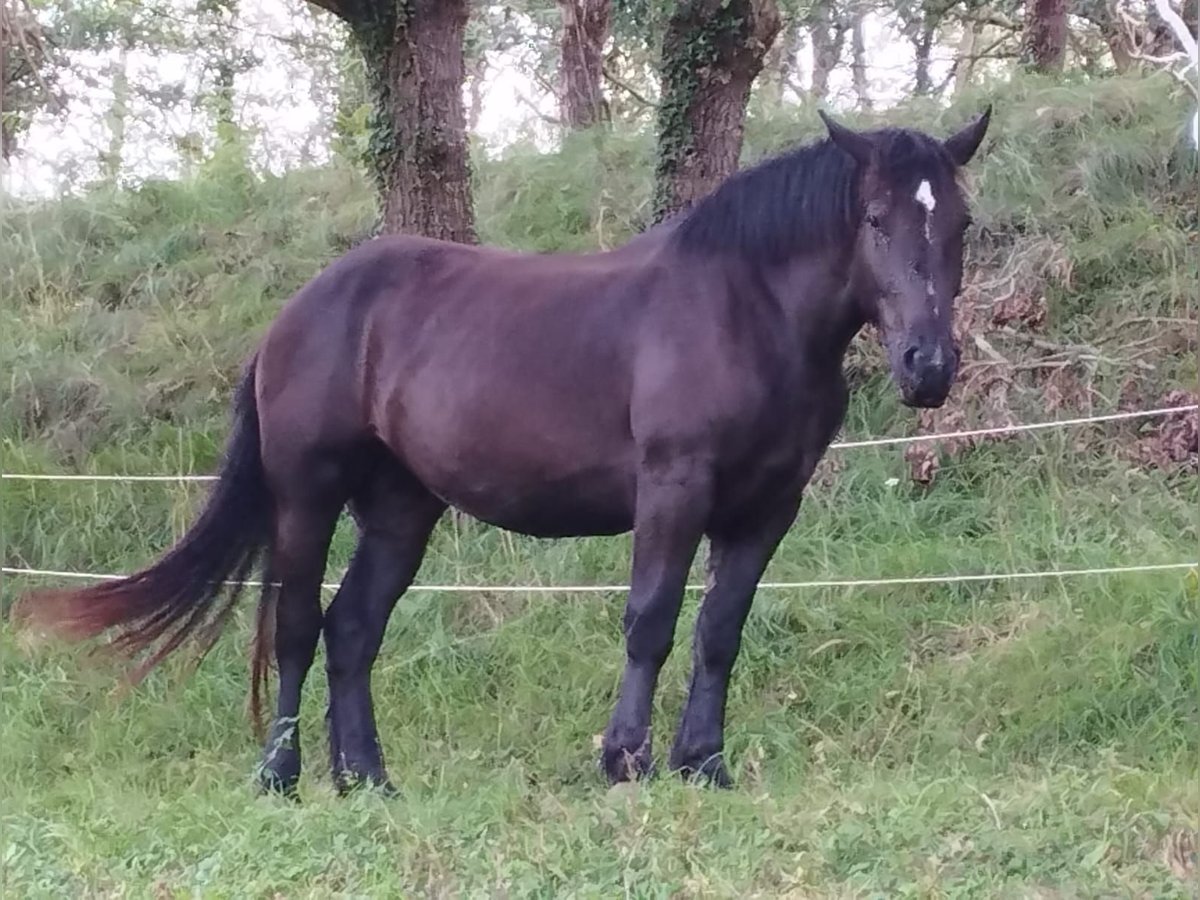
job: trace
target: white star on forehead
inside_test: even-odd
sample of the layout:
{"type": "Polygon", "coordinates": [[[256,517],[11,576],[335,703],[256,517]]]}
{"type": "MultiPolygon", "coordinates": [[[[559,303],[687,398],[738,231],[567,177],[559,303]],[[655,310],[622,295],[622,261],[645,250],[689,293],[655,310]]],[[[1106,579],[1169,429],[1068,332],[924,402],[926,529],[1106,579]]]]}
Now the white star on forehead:
{"type": "Polygon", "coordinates": [[[928,212],[932,212],[936,205],[936,199],[933,194],[931,186],[928,180],[922,180],[915,194],[915,198],[928,212]]]}
{"type": "MultiPolygon", "coordinates": [[[[932,245],[933,240],[931,223],[932,215],[936,205],[936,199],[933,194],[931,186],[928,180],[922,180],[919,185],[914,197],[926,210],[924,226],[924,232],[927,244],[932,245]]],[[[936,290],[932,275],[926,279],[926,291],[928,296],[935,301],[934,310],[935,316],[938,311],[936,303],[936,290]]]]}

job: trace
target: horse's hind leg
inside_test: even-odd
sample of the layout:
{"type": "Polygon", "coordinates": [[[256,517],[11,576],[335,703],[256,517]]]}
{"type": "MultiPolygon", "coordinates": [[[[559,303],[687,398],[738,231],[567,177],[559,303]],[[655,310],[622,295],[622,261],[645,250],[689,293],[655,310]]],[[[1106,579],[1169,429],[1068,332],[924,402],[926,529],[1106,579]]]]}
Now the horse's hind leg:
{"type": "Polygon", "coordinates": [[[264,749],[259,778],[264,790],[292,793],[299,778],[301,767],[299,728],[299,710],[302,687],[314,657],[322,622],[320,594],[328,550],[342,505],[341,498],[310,498],[277,501],[276,530],[272,548],[271,575],[281,583],[275,607],[274,646],[279,676],[277,710],[264,749]]]}
{"type": "Polygon", "coordinates": [[[329,705],[328,719],[333,778],[343,792],[359,784],[375,784],[391,791],[378,739],[370,687],[370,676],[391,611],[419,569],[431,531],[446,507],[397,463],[387,461],[350,502],[359,530],[359,540],[351,564],[325,619],[329,705]]]}

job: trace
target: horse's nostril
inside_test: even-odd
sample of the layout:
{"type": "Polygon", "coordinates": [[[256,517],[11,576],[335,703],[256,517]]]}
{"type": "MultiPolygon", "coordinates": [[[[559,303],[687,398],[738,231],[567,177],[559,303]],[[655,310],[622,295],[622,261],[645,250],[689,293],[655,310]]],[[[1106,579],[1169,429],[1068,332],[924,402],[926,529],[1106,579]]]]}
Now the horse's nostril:
{"type": "Polygon", "coordinates": [[[921,354],[918,347],[914,345],[905,350],[902,359],[905,370],[910,372],[914,371],[919,361],[921,354]]]}

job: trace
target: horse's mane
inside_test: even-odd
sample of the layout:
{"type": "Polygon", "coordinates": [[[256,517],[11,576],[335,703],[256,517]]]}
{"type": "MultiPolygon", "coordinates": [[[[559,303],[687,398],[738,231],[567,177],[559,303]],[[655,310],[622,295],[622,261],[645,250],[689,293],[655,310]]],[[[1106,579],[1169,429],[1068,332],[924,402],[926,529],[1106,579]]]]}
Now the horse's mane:
{"type": "MultiPolygon", "coordinates": [[[[793,255],[799,247],[817,249],[847,240],[854,235],[860,216],[855,162],[828,138],[780,154],[734,174],[686,213],[667,220],[675,226],[673,238],[682,249],[715,252],[733,250],[761,261],[777,261],[793,255]]],[[[912,130],[889,128],[873,132],[883,175],[893,184],[915,187],[922,177],[953,178],[954,167],[942,144],[930,136],[912,130]]]]}

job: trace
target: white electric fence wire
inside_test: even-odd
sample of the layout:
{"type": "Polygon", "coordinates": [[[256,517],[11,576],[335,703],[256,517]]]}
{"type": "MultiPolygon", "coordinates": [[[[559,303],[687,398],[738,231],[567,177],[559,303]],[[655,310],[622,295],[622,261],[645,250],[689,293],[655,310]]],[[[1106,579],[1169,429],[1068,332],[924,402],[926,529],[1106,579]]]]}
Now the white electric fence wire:
{"type": "MultiPolygon", "coordinates": [[[[870,439],[831,443],[828,449],[847,449],[876,446],[885,446],[1016,433],[1130,419],[1159,417],[1198,410],[1199,404],[1121,412],[1053,421],[1002,426],[932,434],[870,439]]],[[[0,473],[0,479],[18,481],[61,481],[120,482],[201,482],[216,481],[216,475],[121,475],[0,473]]]]}
{"type": "MultiPolygon", "coordinates": [[[[835,579],[789,582],[761,582],[758,588],[770,590],[793,590],[815,588],[844,588],[999,581],[1091,576],[1190,569],[1195,570],[1200,564],[1196,562],[1174,563],[1054,570],[863,579],[835,579]]],[[[1197,410],[1200,405],[1187,405],[1116,413],[1045,422],[958,431],[946,433],[832,443],[830,449],[882,446],[1003,434],[1137,418],[1158,417],[1197,410]]],[[[434,584],[413,586],[408,590],[441,593],[612,593],[628,591],[628,585],[486,585],[434,584]]],[[[216,477],[209,475],[68,475],[2,474],[0,479],[29,481],[191,482],[212,481],[216,477]]],[[[122,575],[10,567],[0,567],[0,572],[11,575],[91,580],[119,580],[122,575]]],[[[703,591],[704,585],[690,584],[686,589],[691,592],[703,591]]],[[[325,590],[337,590],[339,584],[322,584],[325,590]]],[[[263,582],[247,581],[244,586],[261,586],[263,582]]]]}
{"type": "MultiPolygon", "coordinates": [[[[1171,563],[1034,571],[899,577],[889,578],[762,582],[758,589],[775,590],[792,590],[816,588],[844,588],[1022,580],[1108,575],[1180,570],[1200,568],[1200,562],[1171,563]]],[[[547,585],[428,584],[411,586],[408,592],[451,593],[618,593],[628,591],[628,585],[619,584],[547,585]]],[[[9,575],[103,581],[122,579],[123,575],[4,567],[0,571],[9,575]]],[[[685,587],[691,593],[705,590],[704,584],[690,584],[685,587]]],[[[262,587],[262,581],[246,581],[239,584],[249,587],[262,587]]],[[[327,590],[335,590],[341,585],[327,582],[321,586],[327,590]]]]}

